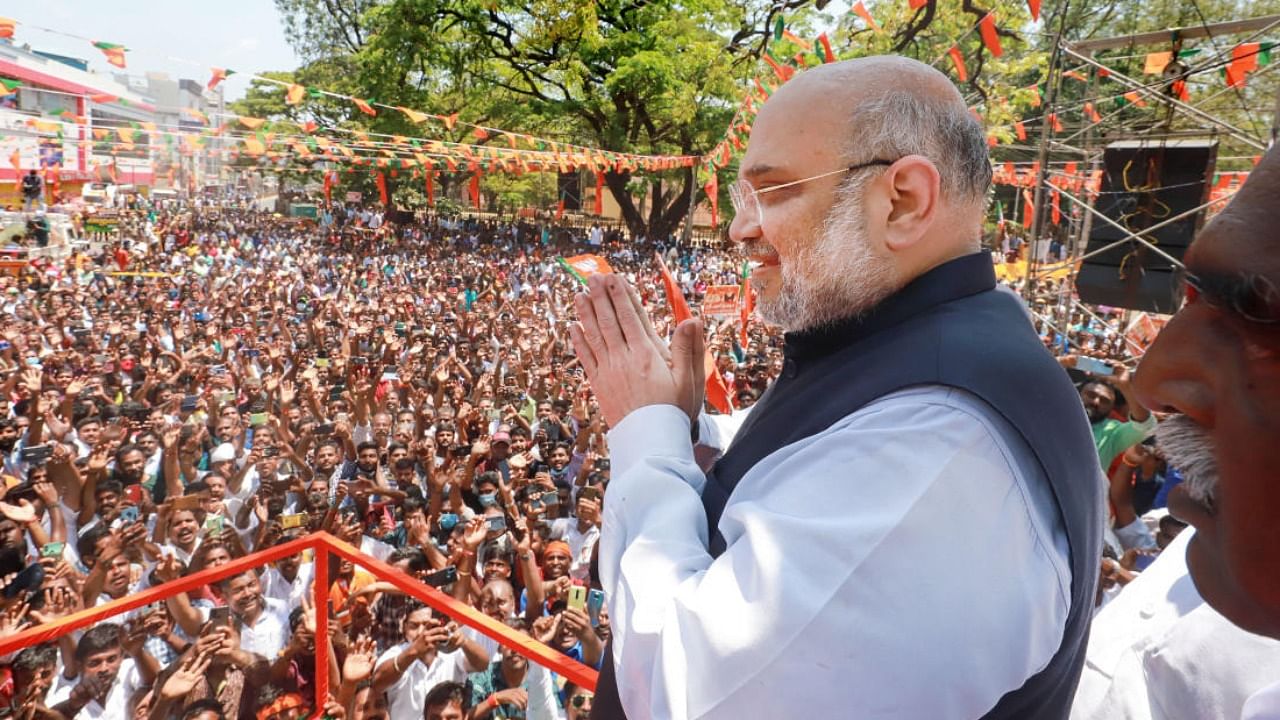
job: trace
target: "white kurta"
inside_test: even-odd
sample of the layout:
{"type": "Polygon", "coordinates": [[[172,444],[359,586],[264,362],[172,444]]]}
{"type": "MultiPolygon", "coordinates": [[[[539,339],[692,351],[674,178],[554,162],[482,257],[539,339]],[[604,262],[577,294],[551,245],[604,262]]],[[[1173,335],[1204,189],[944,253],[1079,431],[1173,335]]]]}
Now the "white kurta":
{"type": "Polygon", "coordinates": [[[975,718],[1048,664],[1060,644],[1071,601],[1067,538],[1046,480],[1021,437],[985,403],[960,390],[931,386],[894,393],[761,460],[739,481],[718,524],[728,549],[714,560],[708,553],[708,530],[700,494],[706,478],[694,463],[687,416],[673,406],[649,406],[629,414],[609,435],[615,475],[606,495],[599,564],[613,619],[614,657],[621,700],[629,717],[655,719],[813,717],[975,718]]]}
{"type": "Polygon", "coordinates": [[[1206,718],[1239,718],[1247,698],[1280,677],[1280,642],[1241,630],[1203,601],[1187,572],[1185,554],[1195,528],[1187,528],[1160,554],[1159,558],[1094,617],[1084,669],[1071,712],[1071,720],[1202,720],[1206,718]]]}

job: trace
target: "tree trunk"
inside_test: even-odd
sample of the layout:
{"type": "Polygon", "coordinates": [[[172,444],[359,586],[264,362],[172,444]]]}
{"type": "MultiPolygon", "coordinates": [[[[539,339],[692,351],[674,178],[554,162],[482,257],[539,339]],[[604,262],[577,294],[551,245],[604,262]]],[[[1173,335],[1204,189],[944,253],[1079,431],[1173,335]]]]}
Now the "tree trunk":
{"type": "Polygon", "coordinates": [[[682,179],[678,192],[664,193],[660,182],[653,184],[653,196],[647,219],[643,216],[627,189],[631,176],[629,172],[619,173],[611,171],[605,173],[605,183],[621,208],[623,219],[633,236],[643,235],[648,239],[664,238],[676,228],[687,213],[694,186],[694,168],[689,168],[682,179]]]}

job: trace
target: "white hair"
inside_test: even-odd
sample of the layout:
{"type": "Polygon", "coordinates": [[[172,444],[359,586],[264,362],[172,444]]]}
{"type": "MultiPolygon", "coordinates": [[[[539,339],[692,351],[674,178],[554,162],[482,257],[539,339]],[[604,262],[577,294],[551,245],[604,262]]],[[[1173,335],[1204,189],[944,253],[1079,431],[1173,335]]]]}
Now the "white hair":
{"type": "Polygon", "coordinates": [[[762,318],[789,331],[816,329],[867,312],[899,287],[900,281],[891,259],[876,252],[869,240],[862,204],[864,191],[875,174],[869,171],[882,168],[873,167],[854,172],[836,191],[835,201],[823,221],[815,242],[802,248],[795,259],[781,266],[781,287],[771,300],[761,295],[757,307],[762,318]]]}
{"type": "Polygon", "coordinates": [[[929,159],[938,169],[942,195],[957,204],[984,203],[991,185],[992,173],[985,131],[975,118],[951,102],[939,102],[909,91],[890,91],[857,103],[852,111],[849,123],[850,133],[845,152],[851,163],[880,159],[894,161],[908,155],[920,155],[929,159]]]}

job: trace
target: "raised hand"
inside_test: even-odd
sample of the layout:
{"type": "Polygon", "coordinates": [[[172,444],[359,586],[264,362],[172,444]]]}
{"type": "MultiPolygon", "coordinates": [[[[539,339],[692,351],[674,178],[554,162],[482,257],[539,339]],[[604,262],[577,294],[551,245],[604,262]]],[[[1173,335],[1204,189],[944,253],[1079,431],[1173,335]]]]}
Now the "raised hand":
{"type": "Polygon", "coordinates": [[[17,505],[14,505],[0,501],[0,513],[17,524],[25,526],[35,521],[36,517],[36,510],[28,500],[24,499],[20,499],[17,505]]]}
{"type": "Polygon", "coordinates": [[[372,674],[376,657],[376,646],[372,638],[367,635],[361,635],[350,647],[342,668],[342,674],[344,681],[356,685],[369,678],[372,674]]]}
{"type": "Polygon", "coordinates": [[[188,656],[162,686],[160,692],[162,698],[172,701],[178,701],[184,699],[195,687],[202,680],[212,661],[211,653],[204,651],[199,651],[188,656]]]}
{"type": "Polygon", "coordinates": [[[486,519],[480,515],[471,519],[467,524],[463,538],[465,547],[469,550],[473,552],[479,548],[484,542],[488,534],[488,524],[486,519]]]}

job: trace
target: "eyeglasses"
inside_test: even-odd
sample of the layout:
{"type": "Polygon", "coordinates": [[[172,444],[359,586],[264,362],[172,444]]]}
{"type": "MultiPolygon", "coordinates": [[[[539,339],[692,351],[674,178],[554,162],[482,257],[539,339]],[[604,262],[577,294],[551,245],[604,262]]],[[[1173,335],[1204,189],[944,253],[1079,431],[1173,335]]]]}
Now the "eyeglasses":
{"type": "Polygon", "coordinates": [[[740,179],[729,186],[728,191],[729,197],[736,214],[740,214],[755,212],[758,225],[763,227],[763,207],[759,201],[759,195],[787,188],[832,176],[856,171],[875,166],[891,166],[895,161],[877,159],[791,182],[760,189],[754,189],[745,179],[740,179]]]}
{"type": "Polygon", "coordinates": [[[580,709],[585,705],[592,702],[594,695],[591,693],[583,693],[574,696],[571,701],[572,706],[575,708],[580,709]]]}
{"type": "Polygon", "coordinates": [[[1230,312],[1249,322],[1270,325],[1280,323],[1280,289],[1269,279],[1263,276],[1249,273],[1223,274],[1195,274],[1186,272],[1183,279],[1188,291],[1187,300],[1188,304],[1201,300],[1214,309],[1230,312]]]}

